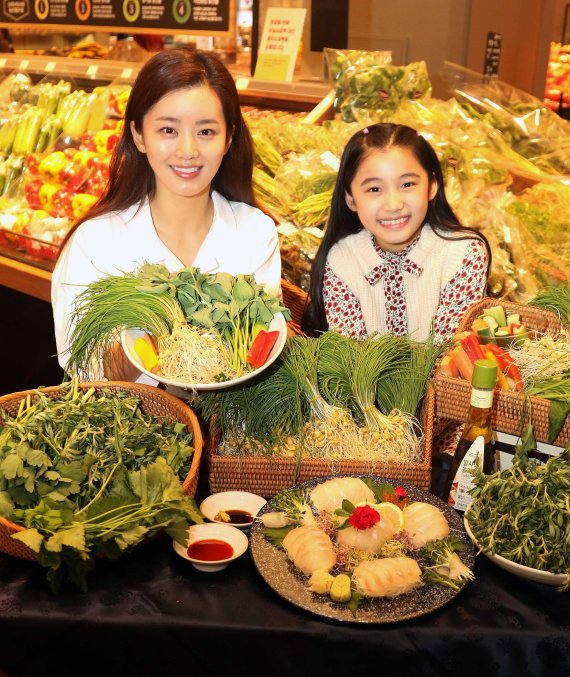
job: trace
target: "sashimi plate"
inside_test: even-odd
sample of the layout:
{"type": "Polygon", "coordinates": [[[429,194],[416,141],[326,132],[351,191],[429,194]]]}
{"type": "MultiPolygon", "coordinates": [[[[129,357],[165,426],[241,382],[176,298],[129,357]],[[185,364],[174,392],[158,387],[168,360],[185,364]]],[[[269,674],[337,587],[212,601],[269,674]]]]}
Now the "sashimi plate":
{"type": "MultiPolygon", "coordinates": [[[[437,610],[454,600],[463,589],[457,590],[441,585],[424,585],[405,594],[392,598],[377,598],[364,600],[354,615],[346,605],[332,602],[328,596],[313,593],[306,587],[307,579],[290,561],[285,552],[274,546],[263,534],[264,524],[257,518],[250,532],[250,551],[257,570],[266,583],[284,600],[308,612],[324,618],[342,622],[366,624],[381,624],[399,622],[417,618],[437,610]]],[[[377,483],[387,482],[395,487],[400,486],[405,489],[411,502],[420,501],[434,505],[443,512],[449,524],[450,534],[459,538],[466,547],[459,554],[461,560],[472,570],[475,562],[475,548],[465,530],[462,519],[454,509],[430,493],[407,483],[372,475],[350,474],[351,477],[370,477],[377,483]]],[[[311,488],[338,475],[331,475],[324,477],[316,478],[297,484],[289,489],[311,488]]],[[[278,510],[272,498],[258,513],[258,518],[265,513],[278,510]]],[[[407,555],[419,559],[412,551],[407,555]]]]}

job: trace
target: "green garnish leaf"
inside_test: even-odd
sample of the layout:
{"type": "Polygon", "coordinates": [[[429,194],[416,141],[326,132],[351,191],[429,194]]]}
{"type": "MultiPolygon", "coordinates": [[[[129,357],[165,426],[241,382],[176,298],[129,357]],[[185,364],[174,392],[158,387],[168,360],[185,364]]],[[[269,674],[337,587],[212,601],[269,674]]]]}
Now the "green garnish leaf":
{"type": "Polygon", "coordinates": [[[351,594],[351,598],[346,604],[347,608],[352,612],[353,617],[356,617],[356,613],[358,610],[364,598],[358,591],[352,590],[351,594]]]}
{"type": "Polygon", "coordinates": [[[548,442],[553,443],[564,426],[566,419],[570,413],[570,401],[565,401],[553,399],[550,402],[548,421],[548,442]]]}
{"type": "Polygon", "coordinates": [[[455,581],[448,577],[439,573],[432,568],[422,571],[421,578],[424,583],[429,584],[436,584],[446,586],[459,591],[463,585],[463,582],[455,581]]]}
{"type": "Polygon", "coordinates": [[[296,525],[289,525],[284,527],[278,528],[266,528],[262,529],[263,535],[276,547],[281,550],[284,550],[283,544],[283,540],[288,533],[294,528],[296,528],[296,525]]]}
{"type": "Polygon", "coordinates": [[[380,503],[384,501],[384,494],[394,494],[394,488],[391,484],[386,482],[380,483],[376,483],[372,478],[368,477],[363,477],[362,480],[373,492],[377,503],[380,503]]]}

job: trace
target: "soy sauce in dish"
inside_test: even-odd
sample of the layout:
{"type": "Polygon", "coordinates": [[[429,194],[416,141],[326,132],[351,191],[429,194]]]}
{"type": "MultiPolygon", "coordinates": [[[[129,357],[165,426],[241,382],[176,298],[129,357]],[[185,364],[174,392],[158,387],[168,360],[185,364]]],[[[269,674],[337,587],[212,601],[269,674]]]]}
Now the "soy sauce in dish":
{"type": "Polygon", "coordinates": [[[227,542],[217,539],[203,539],[205,540],[196,541],[190,544],[187,549],[187,553],[190,558],[203,561],[217,561],[229,559],[234,555],[234,548],[227,542]]]}
{"type": "Polygon", "coordinates": [[[251,524],[254,518],[250,513],[244,510],[238,509],[232,509],[224,511],[230,518],[230,524],[251,524]]]}

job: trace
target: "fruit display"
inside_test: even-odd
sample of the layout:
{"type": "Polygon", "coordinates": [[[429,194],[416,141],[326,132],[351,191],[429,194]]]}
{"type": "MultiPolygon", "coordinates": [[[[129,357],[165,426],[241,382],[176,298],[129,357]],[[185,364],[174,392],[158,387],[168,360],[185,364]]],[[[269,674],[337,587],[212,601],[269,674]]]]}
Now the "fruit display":
{"type": "Polygon", "coordinates": [[[58,248],[70,226],[94,204],[103,192],[107,183],[110,157],[120,137],[125,107],[131,87],[123,84],[96,87],[90,92],[75,88],[70,80],[45,78],[35,85],[26,73],[14,72],[0,82],[0,194],[3,204],[0,226],[0,247],[25,252],[34,258],[52,261],[57,257],[58,248]]]}
{"type": "Polygon", "coordinates": [[[554,110],[564,107],[570,106],[570,45],[552,42],[550,46],[549,58],[547,68],[544,99],[545,105],[554,110]]]}

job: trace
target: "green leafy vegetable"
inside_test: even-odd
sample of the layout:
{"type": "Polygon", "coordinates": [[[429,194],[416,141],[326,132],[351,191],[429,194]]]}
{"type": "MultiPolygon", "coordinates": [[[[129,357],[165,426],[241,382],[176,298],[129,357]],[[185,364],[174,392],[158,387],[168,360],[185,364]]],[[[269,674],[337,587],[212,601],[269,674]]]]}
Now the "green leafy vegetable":
{"type": "Polygon", "coordinates": [[[284,550],[283,544],[283,540],[285,537],[292,529],[297,527],[296,523],[285,527],[275,528],[264,528],[262,531],[263,535],[277,548],[280,550],[284,550]]]}
{"type": "Polygon", "coordinates": [[[543,571],[566,574],[566,580],[562,588],[567,590],[570,586],[570,512],[567,505],[570,488],[570,446],[557,456],[552,456],[544,465],[528,457],[528,451],[536,447],[531,424],[516,449],[512,467],[488,476],[474,470],[473,501],[466,516],[477,543],[484,550],[498,554],[516,563],[543,571]]]}
{"type": "Polygon", "coordinates": [[[114,559],[157,531],[183,523],[203,521],[193,499],[183,494],[180,478],[186,475],[193,451],[191,435],[183,424],[156,420],[142,412],[140,400],[125,391],[106,389],[81,391],[76,381],[62,385],[63,394],[53,398],[39,390],[23,401],[16,416],[0,411],[3,424],[0,433],[0,515],[26,528],[12,536],[37,553],[39,563],[48,568],[48,578],[54,590],[58,590],[66,577],[83,590],[87,589],[86,577],[97,559],[103,557],[114,559]]]}

